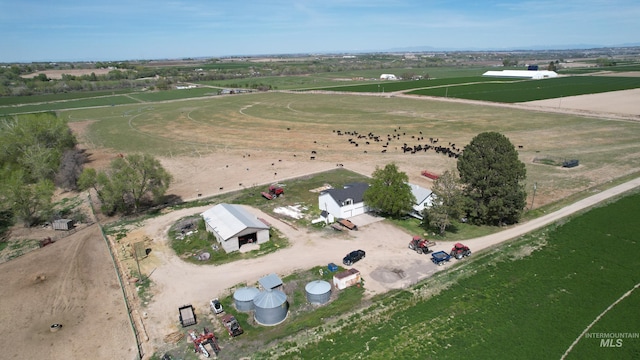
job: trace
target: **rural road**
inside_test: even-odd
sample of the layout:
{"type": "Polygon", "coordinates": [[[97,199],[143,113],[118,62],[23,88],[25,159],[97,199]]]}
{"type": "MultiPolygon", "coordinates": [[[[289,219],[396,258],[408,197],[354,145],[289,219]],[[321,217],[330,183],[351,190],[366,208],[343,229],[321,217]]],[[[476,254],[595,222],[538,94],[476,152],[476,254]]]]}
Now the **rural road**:
{"type": "MultiPolygon", "coordinates": [[[[223,297],[240,284],[251,286],[262,276],[273,273],[283,276],[299,270],[333,262],[339,263],[341,258],[349,251],[359,248],[367,251],[367,257],[355,265],[366,281],[367,294],[372,295],[395,289],[405,288],[439,271],[454,265],[455,260],[443,266],[435,266],[427,255],[418,255],[406,248],[411,236],[380,218],[369,216],[369,222],[356,231],[322,233],[294,228],[254,208],[246,209],[264,218],[281,231],[290,241],[290,247],[265,256],[213,266],[202,266],[185,262],[176,255],[170,247],[167,235],[169,229],[178,219],[205,211],[207,207],[178,210],[146,221],[143,227],[131,232],[154,239],[152,256],[141,262],[143,273],[149,274],[154,283],[153,298],[146,309],[144,322],[152,347],[161,346],[164,336],[176,331],[176,312],[178,307],[191,302],[200,314],[207,313],[207,301],[214,297],[223,297]]],[[[552,213],[512,227],[497,233],[463,241],[475,252],[482,250],[548,225],[558,220],[640,186],[640,177],[593,195],[552,213]]],[[[444,250],[448,252],[452,242],[440,242],[434,247],[434,251],[444,250]]]]}

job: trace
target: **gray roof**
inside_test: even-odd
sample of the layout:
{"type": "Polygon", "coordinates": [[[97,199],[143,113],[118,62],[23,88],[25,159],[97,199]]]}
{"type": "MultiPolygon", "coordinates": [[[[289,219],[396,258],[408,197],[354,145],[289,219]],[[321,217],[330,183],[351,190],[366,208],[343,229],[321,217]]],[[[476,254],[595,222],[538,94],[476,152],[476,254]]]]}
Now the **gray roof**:
{"type": "Polygon", "coordinates": [[[277,275],[272,273],[259,279],[258,281],[263,288],[266,289],[275,289],[273,288],[283,285],[282,281],[277,275]]]}
{"type": "Polygon", "coordinates": [[[309,282],[305,287],[305,291],[310,294],[318,294],[316,295],[324,294],[331,291],[331,284],[326,281],[322,280],[314,280],[316,281],[309,282]]]}
{"type": "Polygon", "coordinates": [[[240,301],[246,301],[244,302],[252,301],[259,294],[259,290],[257,288],[253,287],[244,287],[235,291],[233,296],[235,300],[240,301]]]}
{"type": "Polygon", "coordinates": [[[432,195],[432,191],[428,189],[420,187],[420,186],[412,184],[409,183],[410,187],[411,187],[411,191],[416,200],[416,204],[420,204],[425,201],[428,197],[432,195]]]}
{"type": "Polygon", "coordinates": [[[328,193],[339,205],[343,205],[346,200],[351,199],[353,200],[353,203],[359,203],[363,201],[363,195],[365,191],[370,187],[368,183],[351,183],[346,185],[341,189],[329,189],[322,192],[322,194],[328,193]]]}
{"type": "Polygon", "coordinates": [[[244,210],[241,206],[223,203],[215,206],[207,210],[201,214],[206,222],[224,239],[229,239],[235,236],[247,228],[262,229],[268,230],[270,228],[256,217],[244,210]]]}
{"type": "Polygon", "coordinates": [[[286,294],[281,291],[277,290],[268,290],[259,293],[253,300],[254,306],[265,309],[266,308],[275,308],[279,307],[284,304],[287,300],[286,294]]]}

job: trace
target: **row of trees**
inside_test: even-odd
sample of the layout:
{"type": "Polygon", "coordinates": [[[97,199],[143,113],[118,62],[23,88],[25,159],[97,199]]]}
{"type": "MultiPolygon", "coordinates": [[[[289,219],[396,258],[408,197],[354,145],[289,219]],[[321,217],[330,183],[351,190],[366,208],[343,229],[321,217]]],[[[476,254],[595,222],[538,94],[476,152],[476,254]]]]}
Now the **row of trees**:
{"type": "Polygon", "coordinates": [[[93,169],[82,169],[87,159],[87,155],[76,147],[77,141],[64,120],[51,113],[42,113],[0,118],[0,209],[0,232],[5,231],[16,219],[28,227],[43,221],[50,221],[55,216],[52,198],[56,188],[71,190],[95,188],[105,210],[108,214],[137,212],[143,207],[158,202],[164,195],[172,178],[152,156],[135,154],[116,158],[106,171],[97,172],[93,169]]]}
{"type": "MultiPolygon", "coordinates": [[[[442,234],[455,221],[462,218],[473,224],[501,226],[518,222],[526,205],[526,194],[523,183],[526,177],[525,165],[518,159],[517,151],[508,138],[498,132],[487,132],[477,135],[465,148],[462,156],[457,159],[457,171],[447,171],[435,181],[432,189],[434,196],[433,205],[424,211],[424,227],[434,227],[442,234]]],[[[395,164],[389,164],[383,169],[377,168],[373,173],[371,187],[364,193],[364,201],[370,207],[380,212],[393,217],[403,216],[411,211],[415,201],[408,183],[407,175],[399,171],[395,164]]]]}

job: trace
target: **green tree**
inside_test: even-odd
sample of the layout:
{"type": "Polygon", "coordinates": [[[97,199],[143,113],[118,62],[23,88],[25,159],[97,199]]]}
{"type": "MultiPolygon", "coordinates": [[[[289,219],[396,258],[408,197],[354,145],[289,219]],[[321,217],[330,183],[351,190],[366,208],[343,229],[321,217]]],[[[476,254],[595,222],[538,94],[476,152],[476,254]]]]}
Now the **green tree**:
{"type": "Polygon", "coordinates": [[[33,114],[10,117],[0,118],[0,165],[24,169],[24,180],[30,183],[46,179],[52,179],[59,168],[61,158],[64,151],[75,146],[76,140],[65,121],[52,113],[43,113],[41,114],[33,114]]]}
{"type": "Polygon", "coordinates": [[[79,179],[79,186],[85,189],[91,187],[95,188],[102,203],[103,211],[110,214],[118,212],[125,213],[138,212],[142,205],[157,203],[164,195],[172,179],[171,175],[163,168],[159,161],[150,155],[131,154],[125,157],[119,157],[112,161],[109,168],[106,172],[96,172],[92,170],[84,170],[79,179]]]}
{"type": "Polygon", "coordinates": [[[478,224],[499,225],[510,224],[518,222],[526,203],[526,194],[522,183],[526,177],[525,165],[518,158],[518,154],[514,146],[505,135],[495,132],[485,132],[476,136],[465,148],[462,156],[458,159],[457,166],[461,180],[464,185],[464,194],[471,206],[467,209],[469,219],[474,223],[478,224]]]}
{"type": "Polygon", "coordinates": [[[437,228],[440,235],[443,235],[448,227],[452,225],[452,220],[460,217],[463,212],[464,206],[464,199],[460,182],[458,176],[452,171],[445,171],[434,183],[432,189],[433,195],[432,205],[424,209],[424,219],[428,226],[432,226],[437,228]]]}
{"type": "Polygon", "coordinates": [[[372,175],[372,185],[364,192],[363,197],[364,201],[367,206],[374,210],[393,217],[399,217],[411,211],[412,207],[416,200],[411,191],[406,173],[400,172],[395,164],[391,163],[386,165],[384,169],[376,168],[372,175]]]}
{"type": "Polygon", "coordinates": [[[41,180],[36,183],[32,184],[25,182],[25,176],[23,172],[19,170],[12,172],[8,175],[4,177],[4,189],[3,194],[4,202],[6,202],[16,218],[23,223],[26,228],[34,225],[42,218],[48,215],[52,207],[51,196],[52,198],[55,188],[53,182],[47,179],[41,180]]]}

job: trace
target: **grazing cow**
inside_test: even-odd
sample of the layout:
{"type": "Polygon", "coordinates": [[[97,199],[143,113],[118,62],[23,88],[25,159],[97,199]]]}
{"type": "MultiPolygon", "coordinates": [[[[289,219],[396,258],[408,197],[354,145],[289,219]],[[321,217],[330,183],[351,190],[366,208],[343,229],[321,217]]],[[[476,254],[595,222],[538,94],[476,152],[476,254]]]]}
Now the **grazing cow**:
{"type": "Polygon", "coordinates": [[[310,159],[311,160],[315,160],[315,156],[311,156],[310,159]]]}
{"type": "Polygon", "coordinates": [[[316,151],[314,150],[311,151],[312,154],[316,154],[316,151]]]}
{"type": "Polygon", "coordinates": [[[523,149],[523,145],[518,145],[518,149],[523,149]]]}

